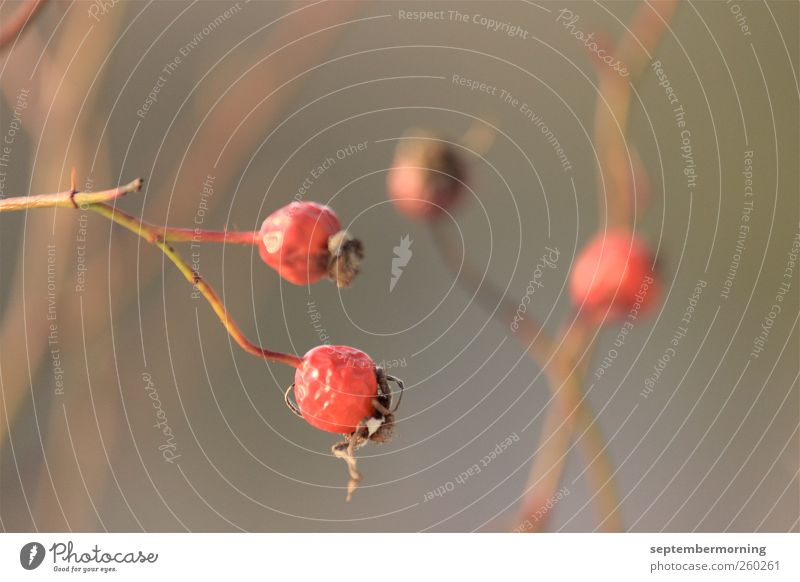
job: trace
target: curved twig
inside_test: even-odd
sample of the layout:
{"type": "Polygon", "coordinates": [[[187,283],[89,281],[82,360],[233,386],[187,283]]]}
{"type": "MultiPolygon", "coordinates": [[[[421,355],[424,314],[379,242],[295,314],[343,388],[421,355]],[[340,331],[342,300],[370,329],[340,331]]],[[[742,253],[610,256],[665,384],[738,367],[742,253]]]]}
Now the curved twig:
{"type": "MultiPolygon", "coordinates": [[[[137,179],[124,186],[98,192],[78,192],[73,189],[63,192],[52,194],[10,198],[0,201],[0,212],[52,207],[83,208],[98,213],[123,227],[157,247],[170,259],[189,283],[193,284],[208,302],[232,338],[248,353],[267,360],[285,364],[297,368],[302,361],[298,356],[266,349],[250,341],[232,318],[223,302],[211,285],[180,256],[165,238],[165,233],[176,232],[182,233],[195,232],[189,229],[171,229],[150,224],[116,209],[108,203],[128,193],[138,191],[142,185],[142,179],[137,179]]],[[[228,242],[228,233],[224,231],[221,235],[221,242],[228,242]]],[[[252,233],[231,233],[242,235],[250,234],[252,243],[252,233]]]]}

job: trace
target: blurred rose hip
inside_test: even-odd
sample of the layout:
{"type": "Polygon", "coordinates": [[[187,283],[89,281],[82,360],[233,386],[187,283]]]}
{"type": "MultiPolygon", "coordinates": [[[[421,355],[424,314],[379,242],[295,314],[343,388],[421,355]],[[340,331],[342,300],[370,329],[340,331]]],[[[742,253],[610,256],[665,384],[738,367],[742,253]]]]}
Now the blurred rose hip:
{"type": "Polygon", "coordinates": [[[586,316],[595,321],[622,318],[640,302],[642,310],[651,309],[658,300],[660,283],[658,274],[652,271],[653,256],[645,241],[624,229],[597,233],[580,252],[572,268],[569,290],[573,304],[586,316]]]}
{"type": "Polygon", "coordinates": [[[464,195],[464,183],[466,179],[466,169],[463,161],[455,148],[435,132],[416,129],[408,131],[398,143],[392,166],[387,177],[388,193],[398,211],[414,219],[423,220],[435,220],[445,215],[464,195]]]}
{"type": "Polygon", "coordinates": [[[259,232],[258,245],[261,258],[289,282],[299,285],[312,283],[324,278],[329,278],[335,281],[339,287],[348,287],[358,272],[364,249],[360,242],[341,229],[340,221],[330,207],[312,202],[292,202],[267,217],[259,232]]]}

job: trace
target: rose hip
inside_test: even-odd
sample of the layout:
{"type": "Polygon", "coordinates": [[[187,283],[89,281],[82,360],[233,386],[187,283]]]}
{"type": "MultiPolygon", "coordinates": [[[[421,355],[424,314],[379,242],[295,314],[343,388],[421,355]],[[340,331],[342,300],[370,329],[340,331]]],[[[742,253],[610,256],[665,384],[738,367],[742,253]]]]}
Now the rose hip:
{"type": "Polygon", "coordinates": [[[351,347],[322,345],[312,349],[303,358],[295,374],[295,383],[286,393],[286,401],[290,408],[314,427],[324,431],[344,434],[346,438],[332,447],[332,453],[347,463],[350,478],[347,489],[348,502],[362,478],[357,468],[355,451],[369,441],[380,443],[387,442],[391,437],[394,426],[394,414],[390,409],[392,397],[388,385],[388,381],[396,382],[402,396],[403,382],[385,374],[366,353],[351,347]],[[296,405],[290,401],[289,394],[293,389],[296,405]]]}
{"type": "Polygon", "coordinates": [[[398,211],[414,219],[423,220],[436,220],[443,216],[463,197],[466,172],[465,165],[455,148],[436,133],[417,129],[408,131],[399,142],[395,152],[393,164],[387,176],[388,192],[398,211]]]}
{"type": "Polygon", "coordinates": [[[311,425],[324,431],[347,434],[353,433],[361,422],[375,415],[376,409],[374,403],[379,397],[379,390],[376,367],[371,358],[363,352],[352,347],[323,345],[312,349],[304,356],[301,366],[296,370],[294,392],[297,405],[304,419],[311,425]]]}
{"type": "Polygon", "coordinates": [[[653,257],[645,242],[625,229],[598,233],[580,252],[573,266],[570,278],[570,295],[575,306],[594,321],[622,318],[641,300],[645,309],[655,304],[658,287],[658,276],[652,271],[653,257]]]}
{"type": "Polygon", "coordinates": [[[285,280],[298,285],[309,284],[326,277],[335,281],[340,288],[348,286],[359,270],[360,262],[363,257],[363,248],[360,242],[341,229],[341,225],[338,218],[330,207],[312,202],[293,202],[268,216],[259,231],[258,246],[262,260],[277,271],[285,280]]]}

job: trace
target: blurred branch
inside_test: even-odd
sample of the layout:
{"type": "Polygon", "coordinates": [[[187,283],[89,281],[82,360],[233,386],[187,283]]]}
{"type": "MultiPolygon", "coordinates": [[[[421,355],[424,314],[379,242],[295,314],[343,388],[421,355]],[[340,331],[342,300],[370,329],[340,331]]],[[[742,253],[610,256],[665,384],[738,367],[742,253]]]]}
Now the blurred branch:
{"type": "Polygon", "coordinates": [[[627,32],[618,43],[615,50],[607,48],[606,53],[613,54],[627,67],[630,76],[623,76],[596,58],[592,58],[598,75],[599,91],[596,108],[594,132],[596,149],[599,153],[600,171],[598,178],[598,185],[600,224],[604,224],[606,217],[603,213],[606,201],[609,201],[608,223],[611,227],[629,225],[633,216],[632,208],[635,204],[634,190],[637,185],[631,170],[632,160],[626,138],[629,126],[632,95],[632,85],[638,81],[644,72],[678,5],[678,0],[662,0],[654,3],[643,2],[638,6],[627,32]]]}
{"type": "MultiPolygon", "coordinates": [[[[29,88],[31,97],[22,127],[37,155],[19,161],[31,163],[30,191],[40,191],[50,185],[63,183],[67,158],[78,167],[95,163],[87,149],[98,140],[94,131],[99,113],[96,103],[105,96],[102,91],[92,89],[105,72],[104,64],[111,57],[124,10],[113,11],[103,20],[103,26],[95,27],[81,12],[64,3],[66,14],[53,38],[28,35],[29,42],[15,44],[0,87],[11,103],[20,88],[29,88]],[[91,29],[91,44],[82,42],[91,29]],[[92,113],[82,117],[83,110],[92,113]]],[[[4,290],[8,298],[0,329],[0,351],[3,361],[11,364],[4,367],[1,385],[3,413],[0,417],[0,449],[14,451],[17,447],[3,445],[15,432],[33,426],[40,437],[52,427],[41,427],[29,417],[21,421],[18,417],[27,402],[34,407],[34,418],[51,404],[51,400],[29,389],[32,385],[51,384],[53,379],[52,367],[42,366],[51,355],[51,347],[45,342],[19,341],[21,336],[36,338],[47,336],[52,323],[36,309],[45,296],[32,297],[28,289],[40,289],[55,282],[54,306],[72,302],[71,286],[66,281],[74,272],[69,261],[56,260],[52,270],[35,268],[49,248],[70,248],[76,241],[77,221],[55,221],[56,211],[25,214],[22,244],[18,255],[5,258],[17,261],[13,271],[5,280],[4,290]]],[[[47,434],[47,446],[27,445],[25,456],[40,455],[43,462],[31,477],[38,477],[38,493],[32,514],[26,492],[21,493],[27,502],[19,505],[28,510],[32,526],[51,531],[66,529],[91,529],[96,526],[95,515],[87,511],[87,491],[103,491],[106,474],[113,470],[109,461],[89,464],[85,469],[86,490],[68,486],[58,487],[59,476],[64,483],[73,483],[62,474],[69,470],[74,475],[72,444],[65,441],[63,429],[47,434]]],[[[62,403],[73,411],[73,436],[77,447],[86,449],[88,459],[101,459],[115,440],[116,429],[121,423],[111,420],[105,434],[100,434],[91,408],[86,406],[85,393],[77,389],[67,392],[62,403]]],[[[75,326],[102,319],[102,313],[90,309],[85,316],[79,309],[66,309],[61,317],[75,326]]],[[[72,350],[80,350],[75,344],[63,347],[64,358],[72,350]]],[[[37,488],[32,478],[24,488],[37,488]]],[[[52,413],[50,418],[64,418],[63,414],[52,413]]],[[[104,393],[99,398],[114,398],[104,393]]],[[[21,483],[25,476],[17,475],[21,483]]]]}
{"type": "Polygon", "coordinates": [[[248,353],[265,359],[298,368],[302,360],[297,356],[269,350],[256,345],[248,339],[231,317],[222,301],[212,287],[195,271],[182,258],[164,239],[163,232],[168,229],[146,223],[107,204],[103,200],[114,200],[125,194],[139,190],[143,183],[141,179],[137,179],[122,187],[94,193],[71,190],[55,194],[10,198],[0,201],[0,212],[23,210],[34,208],[57,207],[81,207],[97,213],[124,227],[149,243],[158,247],[175,265],[187,281],[195,286],[208,302],[230,335],[248,353]]]}
{"type": "Polygon", "coordinates": [[[0,51],[13,42],[22,32],[26,25],[34,19],[47,0],[26,0],[21,8],[17,9],[14,14],[5,25],[0,26],[0,51]]]}
{"type": "Polygon", "coordinates": [[[594,492],[600,518],[598,522],[602,530],[611,532],[623,530],[619,497],[614,478],[614,466],[608,454],[606,442],[590,404],[583,392],[582,386],[592,343],[593,326],[582,318],[571,322],[569,328],[558,336],[562,339],[550,367],[555,371],[548,375],[555,402],[547,412],[542,428],[538,452],[530,471],[527,492],[523,500],[518,521],[529,532],[545,531],[551,515],[547,505],[552,502],[562,480],[571,442],[574,437],[584,458],[589,489],[594,492]],[[541,516],[532,521],[534,515],[541,516]]]}
{"type": "MultiPolygon", "coordinates": [[[[677,0],[663,0],[652,5],[646,2],[640,4],[632,20],[629,30],[617,46],[616,56],[626,67],[630,76],[623,76],[590,53],[596,66],[599,85],[594,131],[596,148],[599,153],[600,169],[598,176],[598,211],[601,223],[612,227],[631,224],[633,209],[646,193],[639,192],[640,187],[646,186],[647,180],[635,175],[645,173],[637,151],[629,146],[626,137],[629,125],[632,85],[643,73],[677,6],[677,0]],[[606,200],[610,201],[608,215],[604,214],[606,200]]],[[[531,472],[530,483],[534,488],[528,504],[523,504],[524,515],[541,514],[541,509],[554,495],[561,480],[570,441],[569,434],[575,421],[564,415],[562,422],[548,416],[544,423],[542,448],[531,472]]],[[[616,488],[613,481],[613,466],[600,446],[604,441],[594,438],[587,438],[584,451],[587,466],[595,468],[587,473],[592,489],[597,492],[601,515],[608,516],[601,521],[601,530],[614,531],[622,529],[616,490],[603,495],[604,490],[616,488]]],[[[579,426],[588,422],[591,427],[597,422],[593,417],[580,419],[583,413],[579,412],[579,426]]],[[[562,405],[552,409],[551,415],[570,414],[562,405]]],[[[591,335],[593,326],[578,320],[574,325],[586,326],[585,334],[591,335]]],[[[537,530],[546,524],[548,513],[545,517],[533,526],[537,530]]],[[[565,386],[571,391],[572,375],[565,386]]],[[[563,344],[574,343],[566,335],[563,344]]],[[[606,48],[606,53],[613,54],[614,50],[606,48]]],[[[611,43],[598,40],[601,45],[611,43]]],[[[584,373],[576,372],[582,378],[584,373]]]]}
{"type": "Polygon", "coordinates": [[[652,59],[652,56],[661,40],[679,4],[679,0],[660,0],[651,2],[643,1],[632,18],[628,33],[619,41],[617,55],[626,65],[633,80],[637,80],[642,74],[652,59]]]}
{"type": "Polygon", "coordinates": [[[546,503],[557,488],[572,437],[578,430],[581,437],[576,443],[582,448],[587,465],[587,474],[593,484],[603,484],[596,488],[596,501],[604,529],[615,531],[622,528],[617,511],[619,503],[613,480],[613,466],[607,455],[604,436],[594,418],[594,414],[582,390],[578,365],[578,354],[584,353],[588,332],[577,322],[573,327],[575,331],[556,343],[530,313],[520,321],[515,320],[517,306],[511,303],[503,292],[481,277],[469,263],[459,261],[457,252],[444,226],[437,224],[431,227],[436,246],[448,268],[454,275],[461,271],[457,281],[465,288],[474,293],[474,297],[482,308],[507,325],[518,321],[520,342],[547,377],[554,404],[547,414],[537,455],[531,470],[528,489],[522,503],[522,521],[537,510],[540,503],[546,503]]]}

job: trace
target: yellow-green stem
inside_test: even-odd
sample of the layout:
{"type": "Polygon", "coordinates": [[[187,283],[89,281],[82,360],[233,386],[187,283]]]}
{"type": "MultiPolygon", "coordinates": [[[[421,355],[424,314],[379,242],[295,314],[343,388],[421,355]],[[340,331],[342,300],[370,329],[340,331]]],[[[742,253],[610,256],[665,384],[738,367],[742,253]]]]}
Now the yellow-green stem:
{"type": "MultiPolygon", "coordinates": [[[[250,341],[235,322],[215,290],[170,246],[169,241],[193,241],[197,235],[195,230],[169,228],[151,224],[116,209],[108,203],[126,194],[137,191],[142,187],[142,179],[137,179],[123,186],[113,189],[96,192],[79,192],[72,190],[51,194],[9,198],[0,200],[0,212],[6,212],[42,208],[80,208],[93,211],[111,220],[159,248],[178,269],[187,281],[196,287],[210,305],[231,337],[247,352],[264,359],[285,364],[297,368],[302,361],[299,356],[265,349],[250,341]]],[[[212,235],[204,239],[215,242],[232,242],[252,244],[256,233],[200,231],[212,235]]]]}
{"type": "Polygon", "coordinates": [[[297,368],[302,360],[298,356],[270,350],[260,347],[249,340],[231,317],[226,307],[213,288],[195,271],[182,258],[164,239],[160,227],[153,228],[146,223],[125,213],[118,211],[113,207],[104,203],[89,205],[89,209],[109,219],[139,236],[148,242],[158,247],[173,263],[188,282],[196,287],[208,302],[232,338],[246,351],[250,354],[297,368]]]}
{"type": "Polygon", "coordinates": [[[135,192],[141,189],[144,180],[139,178],[125,185],[116,188],[95,192],[82,192],[74,190],[69,190],[58,193],[26,196],[11,197],[0,200],[0,212],[16,211],[40,208],[72,208],[104,202],[110,202],[127,194],[135,192]]]}

